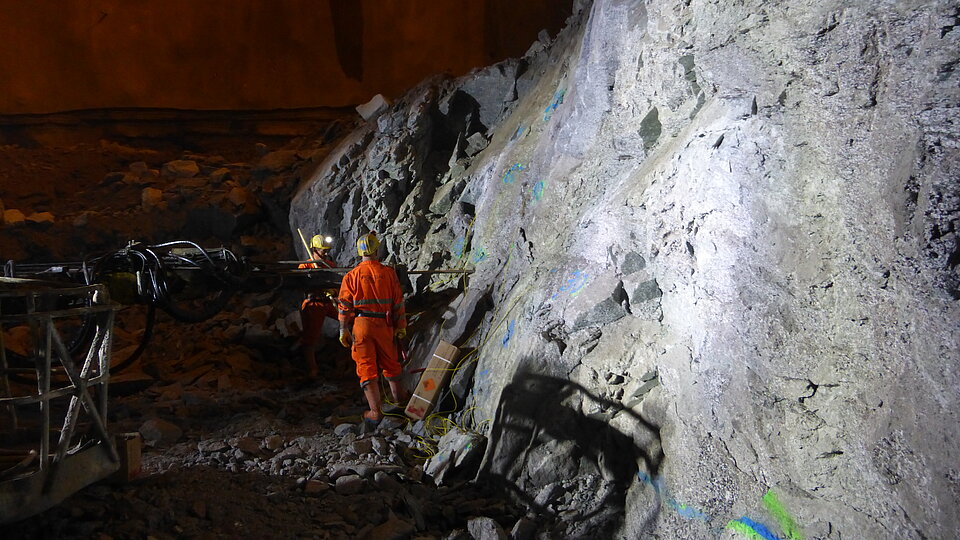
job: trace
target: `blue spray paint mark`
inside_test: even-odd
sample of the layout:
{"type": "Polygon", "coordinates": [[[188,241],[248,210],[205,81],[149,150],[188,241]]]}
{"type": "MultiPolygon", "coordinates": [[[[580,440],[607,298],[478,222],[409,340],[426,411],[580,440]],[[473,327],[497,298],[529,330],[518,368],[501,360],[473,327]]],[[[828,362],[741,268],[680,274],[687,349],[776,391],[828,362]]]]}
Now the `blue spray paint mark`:
{"type": "Polygon", "coordinates": [[[765,540],[782,540],[768,529],[765,525],[754,521],[748,517],[744,516],[737,520],[736,521],[745,525],[751,529],[761,538],[765,540]]]}
{"type": "Polygon", "coordinates": [[[638,476],[641,481],[651,486],[654,490],[657,496],[662,502],[675,511],[682,517],[689,519],[695,519],[705,521],[709,521],[713,518],[703,512],[685,504],[677,502],[668,492],[663,479],[659,477],[654,479],[642,471],[638,471],[638,476]]]}
{"type": "Polygon", "coordinates": [[[565,94],[565,88],[557,91],[554,95],[553,101],[544,110],[543,122],[547,122],[551,119],[552,114],[563,102],[565,94]]]}
{"type": "Polygon", "coordinates": [[[534,201],[538,201],[542,200],[544,192],[545,187],[545,183],[542,179],[534,184],[532,190],[532,194],[534,201]]]}
{"type": "Polygon", "coordinates": [[[513,335],[515,326],[515,319],[509,322],[506,332],[502,340],[502,347],[506,347],[513,335]]]}
{"type": "MultiPolygon", "coordinates": [[[[590,275],[591,274],[576,270],[570,273],[566,281],[550,298],[553,299],[557,298],[561,293],[565,293],[571,296],[575,296],[579,294],[589,281],[590,275]]],[[[549,271],[553,273],[557,271],[553,269],[549,271]]]]}
{"type": "Polygon", "coordinates": [[[487,253],[484,248],[481,247],[473,251],[472,262],[476,264],[481,262],[487,258],[487,253]]]}
{"type": "Polygon", "coordinates": [[[518,174],[527,169],[522,164],[516,163],[509,168],[503,175],[503,183],[508,184],[512,183],[515,179],[518,174]]]}
{"type": "Polygon", "coordinates": [[[460,237],[455,240],[452,248],[452,252],[455,257],[459,258],[464,255],[464,249],[466,241],[464,237],[460,237]]]}
{"type": "MultiPolygon", "coordinates": [[[[657,497],[661,502],[677,512],[681,517],[709,522],[714,519],[700,510],[678,502],[669,494],[664,481],[662,477],[652,478],[641,470],[637,474],[641,482],[651,486],[654,490],[657,497]]],[[[726,528],[740,533],[752,540],[785,540],[771,531],[768,527],[746,516],[744,516],[736,520],[732,520],[727,523],[726,528]]],[[[789,539],[802,540],[802,536],[792,517],[788,514],[770,490],[764,497],[764,503],[767,508],[781,523],[789,539]]],[[[713,531],[719,534],[719,530],[713,531]]]]}
{"type": "Polygon", "coordinates": [[[673,498],[667,500],[667,503],[683,517],[687,519],[697,519],[705,521],[709,521],[711,519],[706,514],[694,508],[681,503],[677,503],[673,498]]]}
{"type": "Polygon", "coordinates": [[[573,296],[575,296],[581,292],[589,280],[589,274],[578,270],[572,272],[569,278],[567,279],[566,284],[560,287],[560,292],[566,292],[573,296]]]}

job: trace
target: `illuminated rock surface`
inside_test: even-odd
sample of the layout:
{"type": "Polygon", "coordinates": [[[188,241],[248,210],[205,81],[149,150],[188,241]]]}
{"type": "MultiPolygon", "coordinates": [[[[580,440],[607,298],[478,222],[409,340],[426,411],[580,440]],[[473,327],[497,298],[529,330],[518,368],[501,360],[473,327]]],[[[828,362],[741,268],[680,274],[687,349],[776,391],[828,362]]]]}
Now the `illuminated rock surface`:
{"type": "MultiPolygon", "coordinates": [[[[949,538],[958,527],[958,438],[958,218],[958,11],[946,1],[911,5],[830,2],[662,3],[598,0],[553,42],[519,61],[510,61],[457,80],[428,80],[334,150],[292,204],[291,225],[341,235],[348,246],[368,228],[380,232],[392,260],[416,268],[473,268],[464,297],[450,310],[422,322],[415,357],[423,357],[439,335],[471,353],[453,378],[464,412],[456,419],[490,437],[480,478],[504,484],[530,501],[559,485],[560,496],[542,495],[540,511],[560,518],[562,535],[691,538],[763,528],[779,537],[797,538],[791,518],[808,538],[949,538]],[[476,154],[464,150],[479,137],[489,142],[476,154]]],[[[455,286],[419,276],[416,291],[455,286]]]]}

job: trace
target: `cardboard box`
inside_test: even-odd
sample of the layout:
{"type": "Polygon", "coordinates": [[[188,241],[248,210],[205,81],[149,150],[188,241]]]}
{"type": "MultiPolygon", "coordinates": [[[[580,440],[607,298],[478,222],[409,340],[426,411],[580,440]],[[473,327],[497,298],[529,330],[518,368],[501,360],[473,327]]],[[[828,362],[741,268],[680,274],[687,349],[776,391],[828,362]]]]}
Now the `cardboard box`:
{"type": "Polygon", "coordinates": [[[405,415],[414,420],[422,420],[431,412],[436,405],[436,400],[440,393],[446,386],[456,365],[456,359],[459,353],[459,349],[453,345],[440,340],[426,368],[422,374],[419,382],[405,409],[405,415]]]}

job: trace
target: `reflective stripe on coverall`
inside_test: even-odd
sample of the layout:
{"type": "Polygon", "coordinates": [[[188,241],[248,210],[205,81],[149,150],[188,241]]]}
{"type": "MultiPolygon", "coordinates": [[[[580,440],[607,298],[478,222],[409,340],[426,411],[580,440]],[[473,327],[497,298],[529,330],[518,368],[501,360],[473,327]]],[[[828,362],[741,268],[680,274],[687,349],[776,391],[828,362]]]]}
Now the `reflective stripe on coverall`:
{"type": "Polygon", "coordinates": [[[394,339],[394,330],[406,327],[404,303],[397,275],[393,269],[376,261],[371,260],[362,262],[344,277],[339,294],[340,306],[339,320],[342,327],[347,328],[353,323],[353,338],[352,355],[357,367],[357,373],[362,386],[378,378],[380,369],[386,379],[396,379],[402,372],[394,339]],[[392,325],[387,322],[387,312],[391,313],[392,325]]]}

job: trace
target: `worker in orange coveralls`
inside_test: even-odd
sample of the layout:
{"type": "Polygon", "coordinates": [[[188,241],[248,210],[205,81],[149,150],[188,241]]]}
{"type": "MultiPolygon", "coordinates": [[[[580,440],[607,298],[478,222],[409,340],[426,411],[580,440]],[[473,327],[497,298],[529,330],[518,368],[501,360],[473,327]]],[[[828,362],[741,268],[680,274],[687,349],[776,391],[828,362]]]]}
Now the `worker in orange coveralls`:
{"type": "Polygon", "coordinates": [[[380,370],[388,383],[394,398],[400,403],[409,399],[409,394],[401,385],[399,378],[402,373],[395,338],[402,339],[406,334],[405,308],[398,277],[394,269],[380,263],[376,254],[381,243],[372,232],[358,238],[357,249],[362,261],[343,278],[339,294],[339,306],[340,342],[345,347],[351,347],[358,377],[370,410],[364,413],[364,419],[379,421],[384,417],[381,408],[382,403],[378,381],[380,370]]]}
{"type": "MultiPolygon", "coordinates": [[[[300,340],[303,357],[310,379],[316,378],[318,374],[318,368],[315,355],[317,350],[323,339],[322,330],[325,317],[337,318],[337,309],[330,297],[334,292],[321,290],[312,290],[306,292],[306,297],[301,306],[301,320],[303,328],[300,340]]],[[[333,268],[336,264],[328,255],[331,248],[332,238],[316,235],[311,239],[310,248],[310,254],[313,262],[303,263],[297,267],[301,269],[312,269],[333,268]]]]}

